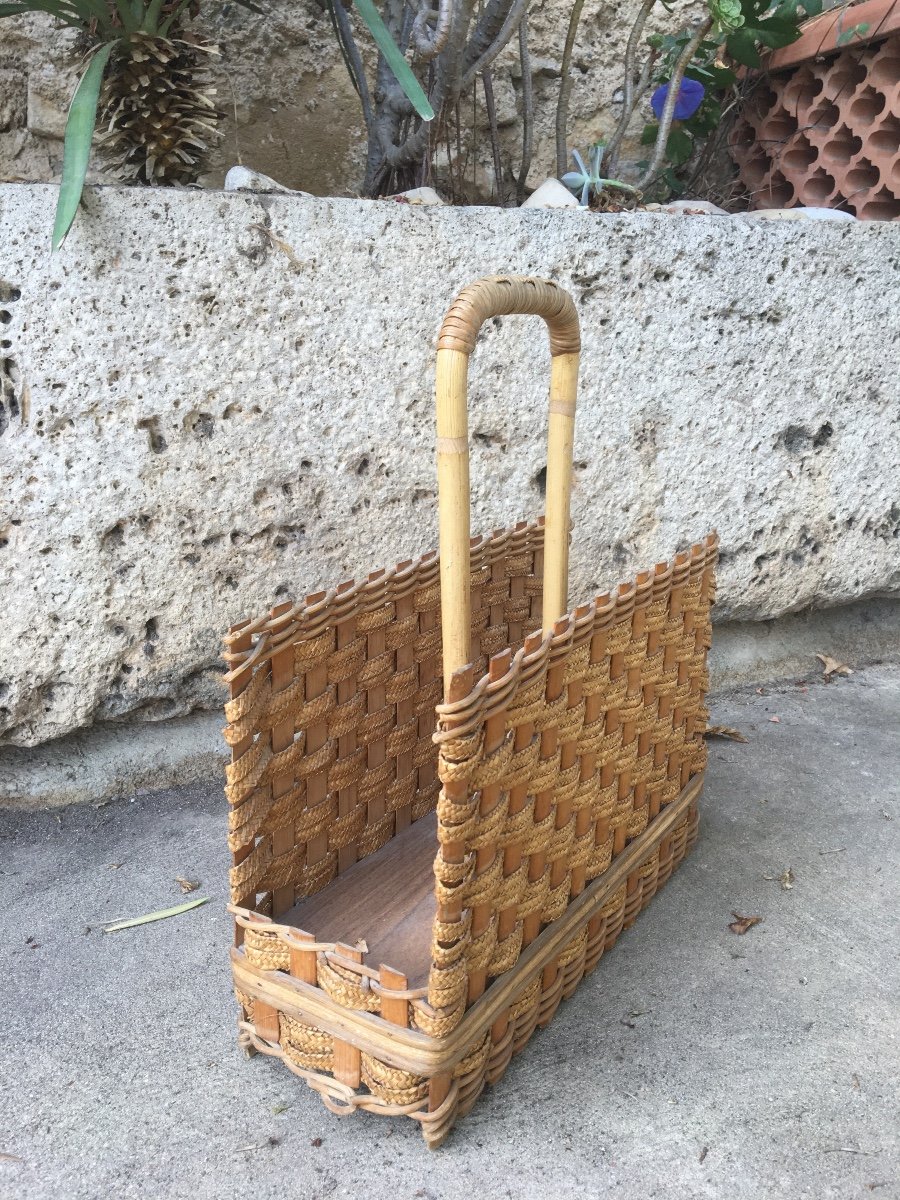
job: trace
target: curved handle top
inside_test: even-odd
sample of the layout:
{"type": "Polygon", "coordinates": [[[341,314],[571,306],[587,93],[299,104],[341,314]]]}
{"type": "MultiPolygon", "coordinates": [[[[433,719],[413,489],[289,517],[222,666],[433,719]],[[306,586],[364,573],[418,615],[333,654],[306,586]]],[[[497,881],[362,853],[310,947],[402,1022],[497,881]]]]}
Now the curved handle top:
{"type": "Polygon", "coordinates": [[[551,356],[580,352],[580,330],[578,317],[571,295],[555,283],[527,276],[495,276],[483,278],[464,288],[458,295],[445,316],[438,339],[438,349],[458,350],[468,355],[474,350],[478,333],[485,320],[495,316],[518,314],[535,314],[543,317],[548,326],[551,356]]]}
{"type": "Polygon", "coordinates": [[[542,622],[545,632],[567,611],[569,517],[576,394],[580,346],[579,319],[570,295],[553,282],[523,276],[499,276],[481,279],[462,290],[446,314],[439,336],[436,373],[442,635],[445,700],[449,700],[450,683],[455,671],[471,662],[470,531],[470,501],[467,390],[468,362],[483,322],[490,317],[511,314],[538,314],[548,323],[552,360],[550,384],[542,622]]]}

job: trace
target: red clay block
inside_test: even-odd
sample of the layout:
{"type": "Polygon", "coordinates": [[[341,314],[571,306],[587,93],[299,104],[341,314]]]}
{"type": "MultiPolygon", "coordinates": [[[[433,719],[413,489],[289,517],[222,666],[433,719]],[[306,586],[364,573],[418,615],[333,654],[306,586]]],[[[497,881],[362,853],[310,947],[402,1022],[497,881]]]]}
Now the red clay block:
{"type": "Polygon", "coordinates": [[[872,0],[843,12],[844,28],[867,22],[871,26],[864,37],[836,50],[836,13],[829,13],[807,24],[800,41],[771,57],[730,138],[731,152],[755,209],[807,206],[838,208],[864,219],[900,220],[900,32],[900,5],[895,15],[886,0],[872,0]]]}

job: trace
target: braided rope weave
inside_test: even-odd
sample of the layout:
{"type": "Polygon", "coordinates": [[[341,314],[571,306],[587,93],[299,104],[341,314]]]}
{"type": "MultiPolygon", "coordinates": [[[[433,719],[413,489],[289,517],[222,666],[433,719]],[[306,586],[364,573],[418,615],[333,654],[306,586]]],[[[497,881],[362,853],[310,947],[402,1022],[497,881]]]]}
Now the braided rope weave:
{"type": "Polygon", "coordinates": [[[478,333],[484,321],[489,317],[511,314],[538,314],[545,318],[549,331],[551,355],[579,353],[580,347],[579,322],[573,301],[568,292],[551,282],[524,276],[495,276],[481,279],[460,292],[445,316],[438,338],[438,349],[454,349],[470,355],[474,350],[478,333]]]}

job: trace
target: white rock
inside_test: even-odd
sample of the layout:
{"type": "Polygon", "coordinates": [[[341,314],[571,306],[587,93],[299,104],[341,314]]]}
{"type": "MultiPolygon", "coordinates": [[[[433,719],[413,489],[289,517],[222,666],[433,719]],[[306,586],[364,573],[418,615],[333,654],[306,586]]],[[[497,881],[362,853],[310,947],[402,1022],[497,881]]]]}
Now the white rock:
{"type": "MultiPolygon", "coordinates": [[[[0,595],[0,738],[25,747],[102,720],[158,720],[221,704],[220,636],[230,625],[285,601],[421,553],[437,544],[433,376],[436,331],[457,289],[482,275],[511,270],[553,278],[573,293],[582,322],[582,385],[576,429],[570,600],[578,604],[717,526],[723,540],[717,619],[758,621],[900,591],[896,470],[896,369],[884,339],[896,322],[896,226],[869,221],[835,239],[827,229],[697,220],[644,221],[629,214],[586,220],[530,220],[510,210],[457,208],[421,215],[398,205],[191,190],[90,187],[62,251],[46,253],[58,192],[56,187],[0,184],[0,595]],[[853,304],[835,303],[852,282],[853,304]]],[[[471,362],[474,531],[494,528],[541,512],[549,367],[546,336],[538,319],[511,317],[488,327],[471,362]]]]}
{"type": "Polygon", "coordinates": [[[544,181],[522,204],[521,208],[580,208],[579,200],[557,179],[551,177],[544,181]]]}
{"type": "Polygon", "coordinates": [[[224,190],[229,192],[238,191],[246,191],[260,193],[289,193],[295,195],[306,196],[310,194],[291,189],[279,183],[273,179],[259,172],[241,165],[235,165],[228,170],[224,182],[224,190]]]}
{"type": "Polygon", "coordinates": [[[414,206],[431,206],[444,205],[444,201],[434,188],[426,186],[412,189],[387,198],[414,206]]]}
{"type": "Polygon", "coordinates": [[[779,209],[760,209],[740,214],[744,219],[764,221],[790,221],[805,220],[828,221],[854,221],[858,219],[853,215],[842,210],[818,207],[808,207],[798,206],[793,208],[779,209]]]}

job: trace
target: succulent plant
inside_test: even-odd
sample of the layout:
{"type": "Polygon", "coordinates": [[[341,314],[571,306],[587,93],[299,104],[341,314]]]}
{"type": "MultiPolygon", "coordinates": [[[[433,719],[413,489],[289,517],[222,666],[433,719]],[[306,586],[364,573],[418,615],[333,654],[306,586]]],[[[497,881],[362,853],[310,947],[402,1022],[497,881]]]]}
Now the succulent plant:
{"type": "Polygon", "coordinates": [[[589,156],[590,168],[586,167],[585,163],[578,150],[572,150],[572,158],[578,170],[568,172],[562,176],[561,182],[573,192],[581,191],[580,202],[583,207],[588,205],[592,194],[598,195],[608,188],[614,188],[633,193],[637,190],[632,185],[616,180],[603,178],[600,173],[605,148],[602,143],[596,143],[592,148],[589,156]]]}

